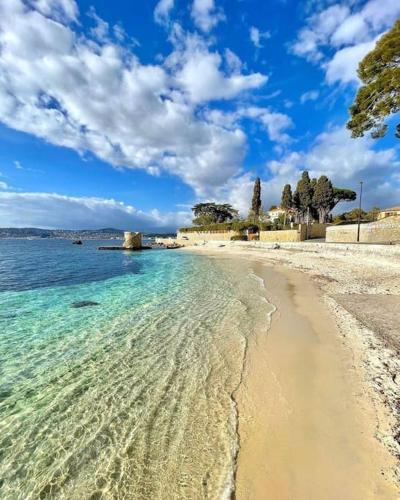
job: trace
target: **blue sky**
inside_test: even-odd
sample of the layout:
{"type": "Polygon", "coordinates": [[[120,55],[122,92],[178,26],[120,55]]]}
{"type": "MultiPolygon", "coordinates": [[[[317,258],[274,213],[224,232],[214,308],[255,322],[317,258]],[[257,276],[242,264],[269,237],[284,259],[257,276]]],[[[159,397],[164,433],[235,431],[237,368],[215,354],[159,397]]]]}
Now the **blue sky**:
{"type": "Polygon", "coordinates": [[[0,225],[78,228],[115,227],[156,231],[169,230],[190,221],[190,208],[196,201],[211,200],[231,203],[246,215],[256,174],[262,178],[264,208],[278,202],[285,182],[295,183],[304,167],[315,177],[326,173],[337,186],[357,189],[359,180],[365,180],[365,207],[394,205],[400,203],[400,165],[398,140],[394,138],[392,118],[388,135],[378,143],[368,137],[353,140],[345,128],[349,107],[359,86],[356,74],[357,63],[400,15],[400,4],[391,0],[344,1],[309,0],[305,1],[217,0],[168,0],[137,2],[99,0],[2,0],[0,12],[0,225]]]}

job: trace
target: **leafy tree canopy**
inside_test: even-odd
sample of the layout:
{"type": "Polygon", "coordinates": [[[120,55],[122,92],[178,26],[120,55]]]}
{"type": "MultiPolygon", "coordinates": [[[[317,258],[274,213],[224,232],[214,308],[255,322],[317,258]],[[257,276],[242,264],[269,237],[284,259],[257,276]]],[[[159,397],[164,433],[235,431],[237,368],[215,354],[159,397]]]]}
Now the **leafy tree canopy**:
{"type": "MultiPolygon", "coordinates": [[[[347,124],[347,128],[351,131],[353,137],[362,137],[369,129],[373,138],[383,137],[388,129],[383,120],[389,115],[399,112],[400,108],[400,19],[398,19],[391,30],[381,37],[374,48],[359,64],[358,73],[359,77],[364,84],[359,90],[354,103],[349,109],[351,117],[347,124]]],[[[396,137],[400,138],[400,123],[396,128],[396,137]]]]}
{"type": "Polygon", "coordinates": [[[341,188],[333,187],[333,198],[331,206],[331,210],[341,201],[352,201],[356,200],[357,196],[356,192],[353,191],[353,190],[341,188]]]}
{"type": "Polygon", "coordinates": [[[195,216],[193,223],[198,225],[202,225],[227,222],[231,220],[238,216],[238,211],[229,204],[217,204],[213,202],[209,203],[199,203],[195,205],[192,209],[195,216]]]}

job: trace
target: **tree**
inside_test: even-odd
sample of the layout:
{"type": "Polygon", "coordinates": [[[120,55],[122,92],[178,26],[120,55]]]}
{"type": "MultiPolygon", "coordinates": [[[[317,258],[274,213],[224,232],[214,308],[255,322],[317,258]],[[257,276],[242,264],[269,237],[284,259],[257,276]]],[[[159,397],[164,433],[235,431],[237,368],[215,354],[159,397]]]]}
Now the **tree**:
{"type": "Polygon", "coordinates": [[[313,196],[312,204],[316,211],[318,215],[318,219],[320,223],[326,223],[329,214],[334,200],[334,192],[332,184],[326,175],[321,175],[315,185],[313,196]]]}
{"type": "Polygon", "coordinates": [[[307,213],[307,221],[309,221],[309,213],[312,206],[313,191],[308,171],[304,171],[300,180],[298,181],[295,195],[298,205],[298,209],[300,213],[301,219],[304,220],[307,213]]]}
{"type": "Polygon", "coordinates": [[[367,216],[368,220],[372,221],[376,221],[381,210],[379,207],[373,207],[368,211],[367,216]]]}
{"type": "MultiPolygon", "coordinates": [[[[400,110],[400,19],[398,19],[391,30],[381,37],[374,48],[360,63],[358,69],[358,76],[364,84],[358,91],[354,104],[349,109],[351,117],[347,124],[347,128],[351,131],[353,137],[362,137],[366,131],[372,130],[371,135],[374,138],[382,137],[386,134],[387,126],[384,122],[386,116],[396,113],[400,110]]],[[[400,138],[400,123],[396,127],[396,137],[400,138]]]]}
{"type": "Polygon", "coordinates": [[[333,198],[331,206],[331,210],[333,210],[338,203],[342,201],[352,201],[356,200],[357,194],[353,191],[348,189],[333,187],[333,198]]]}
{"type": "Polygon", "coordinates": [[[259,219],[261,206],[261,184],[260,179],[261,178],[257,177],[254,184],[252,203],[251,208],[252,212],[254,215],[254,222],[255,222],[259,219]]]}
{"type": "Polygon", "coordinates": [[[283,189],[282,193],[281,202],[281,207],[286,211],[287,211],[293,207],[293,197],[291,188],[290,184],[286,184],[283,189]]]}
{"type": "Polygon", "coordinates": [[[204,225],[216,223],[220,223],[228,221],[233,219],[238,216],[238,211],[229,204],[217,204],[213,202],[209,203],[200,203],[195,205],[192,209],[194,213],[195,217],[192,222],[197,225],[204,225]]]}

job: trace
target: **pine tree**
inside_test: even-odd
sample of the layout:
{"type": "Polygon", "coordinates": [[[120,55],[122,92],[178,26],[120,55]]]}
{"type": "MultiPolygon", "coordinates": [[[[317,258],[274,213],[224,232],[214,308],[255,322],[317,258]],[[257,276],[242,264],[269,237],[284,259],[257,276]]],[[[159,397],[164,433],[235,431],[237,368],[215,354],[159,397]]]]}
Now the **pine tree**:
{"type": "Polygon", "coordinates": [[[331,210],[331,206],[333,202],[334,198],[334,193],[332,184],[326,175],[322,175],[316,183],[313,195],[312,203],[318,214],[318,218],[320,223],[325,223],[331,210]]]}
{"type": "MultiPolygon", "coordinates": [[[[359,89],[355,101],[349,110],[351,117],[347,124],[347,128],[351,131],[353,137],[362,137],[366,131],[371,131],[372,138],[378,138],[385,135],[388,127],[384,122],[385,118],[400,111],[400,67],[399,63],[400,51],[400,19],[398,19],[390,30],[380,38],[371,52],[366,55],[359,65],[358,70],[358,75],[363,84],[359,89]]],[[[400,139],[400,124],[397,123],[395,136],[400,139]]]]}
{"type": "Polygon", "coordinates": [[[254,186],[252,202],[251,210],[253,215],[254,215],[254,222],[257,222],[259,218],[260,214],[261,204],[261,184],[260,179],[258,176],[255,181],[254,186]]]}

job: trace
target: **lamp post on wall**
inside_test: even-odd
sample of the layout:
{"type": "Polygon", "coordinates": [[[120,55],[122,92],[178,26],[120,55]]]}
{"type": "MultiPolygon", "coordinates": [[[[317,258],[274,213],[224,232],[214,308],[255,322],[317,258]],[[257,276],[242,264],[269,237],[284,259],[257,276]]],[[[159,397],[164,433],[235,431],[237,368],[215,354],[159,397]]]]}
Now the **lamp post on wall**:
{"type": "Polygon", "coordinates": [[[359,204],[359,210],[358,219],[357,238],[357,242],[361,241],[360,240],[360,228],[361,216],[362,198],[362,193],[363,181],[360,181],[360,185],[359,204]]]}

